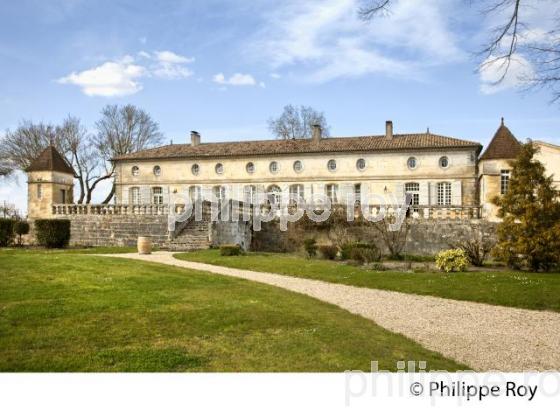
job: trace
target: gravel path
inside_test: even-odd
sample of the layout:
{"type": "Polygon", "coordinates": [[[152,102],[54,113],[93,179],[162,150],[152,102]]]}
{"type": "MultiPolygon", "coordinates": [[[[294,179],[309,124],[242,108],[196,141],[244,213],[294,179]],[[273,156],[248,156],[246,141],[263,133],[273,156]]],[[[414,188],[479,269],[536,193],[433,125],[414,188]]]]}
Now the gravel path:
{"type": "Polygon", "coordinates": [[[391,331],[402,334],[418,342],[425,347],[461,362],[478,371],[507,371],[514,372],[527,371],[560,370],[560,313],[536,311],[426,296],[413,295],[390,291],[363,288],[268,273],[255,272],[175,259],[170,252],[157,252],[151,255],[123,254],[105,255],[160,263],[246,279],[271,285],[307,295],[338,306],[346,310],[364,317],[391,331]]]}

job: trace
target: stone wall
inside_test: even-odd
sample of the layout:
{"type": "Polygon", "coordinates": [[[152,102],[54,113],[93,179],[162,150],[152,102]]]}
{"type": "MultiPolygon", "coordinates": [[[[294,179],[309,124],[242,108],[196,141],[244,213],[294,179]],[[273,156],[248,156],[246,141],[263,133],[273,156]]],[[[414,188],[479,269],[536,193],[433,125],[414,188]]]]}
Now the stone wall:
{"type": "Polygon", "coordinates": [[[217,246],[225,244],[238,244],[245,250],[249,250],[251,246],[252,234],[252,226],[251,222],[245,222],[241,221],[225,222],[215,222],[212,224],[211,239],[212,246],[217,246]]]}
{"type": "Polygon", "coordinates": [[[153,244],[160,246],[164,246],[168,240],[167,219],[167,215],[60,215],[58,219],[69,219],[71,222],[71,235],[70,246],[136,246],[138,236],[146,236],[151,238],[153,244]]]}
{"type": "MultiPolygon", "coordinates": [[[[371,227],[349,225],[343,228],[338,227],[329,230],[321,229],[305,229],[304,233],[291,229],[284,232],[280,231],[278,223],[274,221],[262,225],[261,231],[253,232],[252,250],[276,252],[297,250],[301,245],[304,238],[315,238],[319,244],[327,244],[338,243],[350,240],[363,240],[367,238],[377,244],[384,254],[388,254],[387,250],[379,234],[371,227]]],[[[449,249],[454,243],[458,243],[471,237],[474,229],[495,240],[497,224],[478,219],[474,220],[428,220],[412,221],[405,248],[405,253],[419,255],[433,255],[442,250],[449,249]]]]}

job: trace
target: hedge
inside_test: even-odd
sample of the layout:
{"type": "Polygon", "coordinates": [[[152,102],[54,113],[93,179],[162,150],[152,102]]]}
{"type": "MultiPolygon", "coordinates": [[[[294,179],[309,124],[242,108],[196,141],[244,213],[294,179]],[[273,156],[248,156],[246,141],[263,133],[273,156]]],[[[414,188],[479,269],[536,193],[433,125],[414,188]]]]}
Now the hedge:
{"type": "Polygon", "coordinates": [[[5,247],[11,244],[13,240],[14,236],[14,227],[15,221],[12,219],[4,218],[0,218],[0,247],[5,247]]]}
{"type": "Polygon", "coordinates": [[[35,221],[36,238],[39,245],[49,248],[62,248],[69,244],[70,236],[70,220],[60,219],[39,219],[35,221]]]}

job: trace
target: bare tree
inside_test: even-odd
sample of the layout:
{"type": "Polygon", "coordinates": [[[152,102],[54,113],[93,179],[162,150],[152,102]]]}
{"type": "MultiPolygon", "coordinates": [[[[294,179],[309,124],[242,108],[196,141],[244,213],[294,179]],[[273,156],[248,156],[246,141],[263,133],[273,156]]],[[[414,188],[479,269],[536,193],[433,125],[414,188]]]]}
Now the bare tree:
{"type": "Polygon", "coordinates": [[[298,139],[311,138],[312,134],[312,125],[317,124],[321,126],[324,136],[329,136],[329,129],[324,114],[315,110],[308,106],[301,106],[297,107],[292,105],[285,106],[282,114],[277,118],[273,118],[269,119],[269,129],[277,138],[286,140],[291,139],[298,139]]]}
{"type": "Polygon", "coordinates": [[[69,116],[64,121],[62,125],[57,127],[56,132],[63,150],[66,154],[68,159],[75,171],[80,191],[77,203],[82,204],[86,197],[91,198],[91,190],[90,183],[98,177],[99,167],[100,163],[99,156],[96,152],[91,140],[91,136],[78,118],[69,116]]]}
{"type": "MultiPolygon", "coordinates": [[[[101,119],[96,123],[97,133],[93,139],[94,146],[104,162],[104,172],[91,182],[91,192],[101,182],[114,176],[115,166],[112,160],[115,156],[123,155],[138,151],[160,143],[162,136],[157,123],[144,111],[132,105],[128,105],[120,107],[116,105],[108,105],[101,111],[101,119]]],[[[114,195],[115,187],[114,183],[111,191],[103,203],[108,203],[114,195]]],[[[92,199],[89,191],[86,199],[87,203],[92,199]]]]}
{"type": "Polygon", "coordinates": [[[32,123],[31,121],[23,120],[15,131],[7,130],[4,136],[0,141],[0,165],[1,171],[0,175],[8,175],[12,173],[16,170],[25,170],[36,157],[51,143],[60,151],[64,152],[54,126],[50,124],[38,123],[32,123]]]}
{"type": "MultiPolygon", "coordinates": [[[[526,88],[545,87],[549,88],[552,94],[552,102],[560,100],[560,22],[560,6],[555,10],[550,10],[549,15],[554,18],[555,28],[537,38],[531,38],[529,25],[523,19],[525,11],[531,7],[538,7],[538,4],[531,4],[531,0],[485,0],[477,2],[487,4],[481,8],[482,15],[496,15],[504,21],[492,29],[478,54],[481,60],[477,70],[495,69],[499,74],[495,84],[501,83],[507,75],[513,62],[518,58],[521,64],[520,54],[529,61],[534,69],[534,73],[525,75],[518,79],[526,83],[526,88]]],[[[364,20],[369,21],[377,16],[387,14],[392,6],[397,0],[367,0],[359,10],[359,16],[364,20]]]]}

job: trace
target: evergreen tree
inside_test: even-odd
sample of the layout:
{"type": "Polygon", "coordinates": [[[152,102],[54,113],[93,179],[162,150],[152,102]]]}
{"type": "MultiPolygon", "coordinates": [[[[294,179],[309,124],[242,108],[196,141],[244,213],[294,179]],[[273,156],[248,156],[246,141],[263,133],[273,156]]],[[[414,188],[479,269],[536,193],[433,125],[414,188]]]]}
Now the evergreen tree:
{"type": "Polygon", "coordinates": [[[511,162],[512,169],[508,189],[504,195],[494,198],[494,203],[500,207],[499,215],[503,220],[497,229],[498,243],[494,252],[497,257],[505,261],[510,267],[519,268],[525,267],[535,271],[541,270],[546,271],[560,266],[560,211],[559,192],[554,189],[551,176],[545,177],[545,167],[538,161],[533,158],[538,149],[530,141],[522,146],[522,148],[516,159],[511,162]]]}

